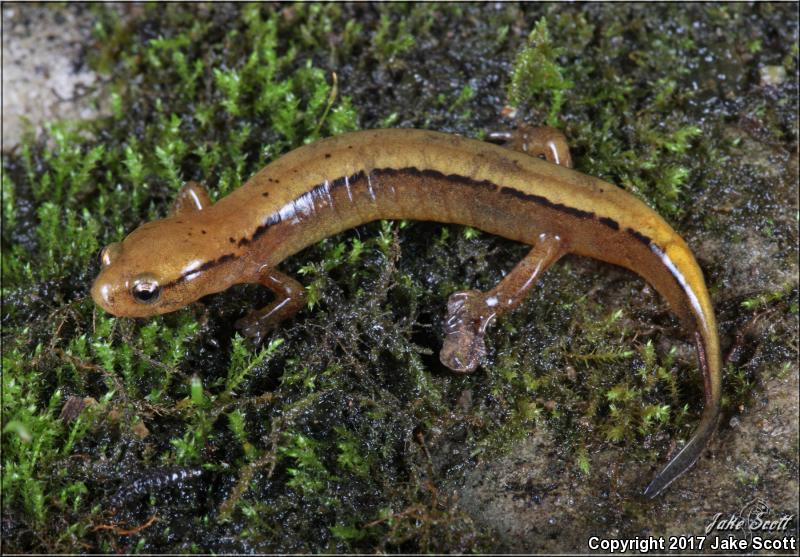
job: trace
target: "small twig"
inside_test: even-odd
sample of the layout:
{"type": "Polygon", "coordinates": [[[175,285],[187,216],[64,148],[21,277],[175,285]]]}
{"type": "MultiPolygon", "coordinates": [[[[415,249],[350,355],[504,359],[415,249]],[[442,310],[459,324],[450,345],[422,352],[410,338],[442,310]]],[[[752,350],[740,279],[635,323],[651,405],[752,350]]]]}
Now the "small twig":
{"type": "Polygon", "coordinates": [[[275,455],[271,452],[246,465],[241,471],[237,482],[230,495],[219,507],[219,515],[224,521],[232,513],[236,504],[249,487],[256,470],[270,464],[274,470],[275,460],[275,455]]]}
{"type": "Polygon", "coordinates": [[[243,399],[239,399],[228,402],[212,410],[211,415],[214,419],[234,408],[240,408],[246,406],[252,406],[259,407],[265,404],[272,403],[275,397],[274,392],[268,392],[254,397],[250,397],[243,399]]]}
{"type": "Polygon", "coordinates": [[[338,94],[338,78],[336,72],[332,72],[332,78],[333,84],[331,90],[325,110],[318,123],[313,133],[314,136],[319,133],[323,124],[326,119],[329,112],[338,94]]]}
{"type": "Polygon", "coordinates": [[[112,524],[104,524],[98,525],[93,528],[93,531],[104,529],[112,530],[116,535],[127,536],[135,534],[151,526],[156,520],[156,515],[152,515],[144,524],[132,529],[124,529],[112,524]]]}

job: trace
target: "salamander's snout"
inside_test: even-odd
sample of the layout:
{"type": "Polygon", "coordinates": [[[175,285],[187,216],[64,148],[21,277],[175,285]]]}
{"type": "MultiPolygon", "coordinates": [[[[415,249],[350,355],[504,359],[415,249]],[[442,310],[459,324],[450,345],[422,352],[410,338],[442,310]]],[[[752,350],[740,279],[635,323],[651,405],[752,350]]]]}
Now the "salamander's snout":
{"type": "Polygon", "coordinates": [[[117,242],[108,245],[101,250],[99,257],[101,267],[101,271],[91,287],[91,295],[96,304],[103,308],[106,311],[113,314],[118,314],[113,310],[114,289],[114,285],[107,270],[118,257],[121,251],[121,243],[117,242]]]}
{"type": "Polygon", "coordinates": [[[111,285],[106,281],[101,280],[99,276],[94,282],[91,289],[91,295],[95,303],[106,311],[111,313],[110,306],[110,299],[111,285]]]}
{"type": "Polygon", "coordinates": [[[95,280],[91,288],[91,295],[95,303],[104,310],[109,313],[119,317],[128,316],[130,312],[125,310],[127,306],[126,301],[126,282],[119,277],[115,276],[114,270],[103,269],[95,280]]]}
{"type": "Polygon", "coordinates": [[[91,294],[94,301],[107,312],[119,317],[145,317],[169,311],[158,304],[162,289],[159,280],[153,275],[149,273],[141,273],[131,277],[123,270],[111,267],[103,269],[95,281],[91,289],[91,294]]]}
{"type": "Polygon", "coordinates": [[[191,253],[182,260],[175,258],[169,259],[163,255],[169,245],[169,234],[151,225],[141,226],[122,242],[109,244],[100,253],[100,271],[91,288],[91,295],[96,304],[108,313],[118,317],[148,317],[172,311],[186,304],[181,297],[176,298],[175,294],[190,297],[192,302],[197,297],[192,287],[196,288],[203,274],[201,270],[191,271],[200,265],[191,253]],[[161,236],[167,238],[160,245],[161,236]],[[191,261],[184,261],[191,256],[191,261]],[[176,285],[180,288],[169,288],[176,285]]]}

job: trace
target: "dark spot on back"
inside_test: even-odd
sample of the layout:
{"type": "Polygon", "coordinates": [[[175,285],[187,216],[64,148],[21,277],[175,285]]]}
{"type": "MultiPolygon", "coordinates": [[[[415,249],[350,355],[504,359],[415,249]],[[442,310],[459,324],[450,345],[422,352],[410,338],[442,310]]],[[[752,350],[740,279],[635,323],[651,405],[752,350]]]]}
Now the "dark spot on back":
{"type": "Polygon", "coordinates": [[[205,235],[206,234],[206,230],[201,230],[201,233],[205,235]]]}
{"type": "Polygon", "coordinates": [[[331,158],[331,154],[329,153],[325,153],[324,157],[327,159],[331,158]]]}
{"type": "Polygon", "coordinates": [[[618,223],[612,219],[607,217],[600,217],[599,220],[600,223],[614,230],[619,230],[620,228],[618,223]]]}
{"type": "Polygon", "coordinates": [[[650,246],[652,241],[649,237],[631,228],[627,228],[626,231],[633,237],[642,243],[646,246],[650,246]]]}
{"type": "Polygon", "coordinates": [[[233,237],[229,237],[229,242],[231,243],[235,243],[236,241],[233,237]]]}
{"type": "Polygon", "coordinates": [[[269,195],[269,193],[267,192],[263,192],[262,195],[264,197],[268,197],[269,195]]]}

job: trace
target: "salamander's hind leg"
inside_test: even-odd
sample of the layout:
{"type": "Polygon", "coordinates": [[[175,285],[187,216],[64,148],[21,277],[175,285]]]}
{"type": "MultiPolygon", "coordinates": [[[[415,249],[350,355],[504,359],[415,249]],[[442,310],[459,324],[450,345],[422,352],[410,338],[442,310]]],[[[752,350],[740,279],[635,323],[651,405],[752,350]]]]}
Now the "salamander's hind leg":
{"type": "Polygon", "coordinates": [[[298,312],[305,305],[305,290],[302,284],[296,280],[276,270],[265,267],[259,272],[255,281],[272,291],[275,296],[274,301],[263,308],[251,311],[246,317],[237,320],[235,327],[241,331],[243,335],[249,337],[257,344],[261,342],[268,332],[275,328],[278,324],[298,312]]]}
{"type": "Polygon", "coordinates": [[[536,157],[543,158],[552,163],[572,168],[572,161],[568,144],[565,135],[558,130],[550,127],[537,127],[526,125],[522,125],[512,132],[492,132],[488,135],[490,140],[501,142],[507,147],[536,157]]]}
{"type": "Polygon", "coordinates": [[[474,371],[478,366],[486,353],[484,339],[485,332],[494,319],[513,309],[519,305],[544,271],[565,253],[563,241],[556,235],[543,233],[528,254],[490,291],[485,293],[475,290],[457,292],[451,295],[448,301],[445,325],[445,336],[440,355],[441,362],[453,371],[467,373],[474,371]]]}

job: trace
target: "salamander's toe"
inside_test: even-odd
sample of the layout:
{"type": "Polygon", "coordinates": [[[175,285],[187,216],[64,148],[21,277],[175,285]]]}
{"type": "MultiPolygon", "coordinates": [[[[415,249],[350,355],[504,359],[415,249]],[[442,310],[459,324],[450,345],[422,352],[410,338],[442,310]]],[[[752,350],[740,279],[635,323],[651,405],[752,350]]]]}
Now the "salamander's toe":
{"type": "Polygon", "coordinates": [[[448,300],[444,342],[440,354],[440,361],[451,370],[461,373],[469,373],[475,370],[480,364],[486,353],[484,334],[487,321],[476,308],[482,306],[483,294],[475,290],[453,293],[448,300]]]}
{"type": "Polygon", "coordinates": [[[268,323],[266,324],[260,319],[257,311],[254,311],[246,316],[237,320],[234,325],[236,329],[240,331],[243,336],[249,338],[255,345],[259,345],[272,327],[270,327],[268,323]]]}

